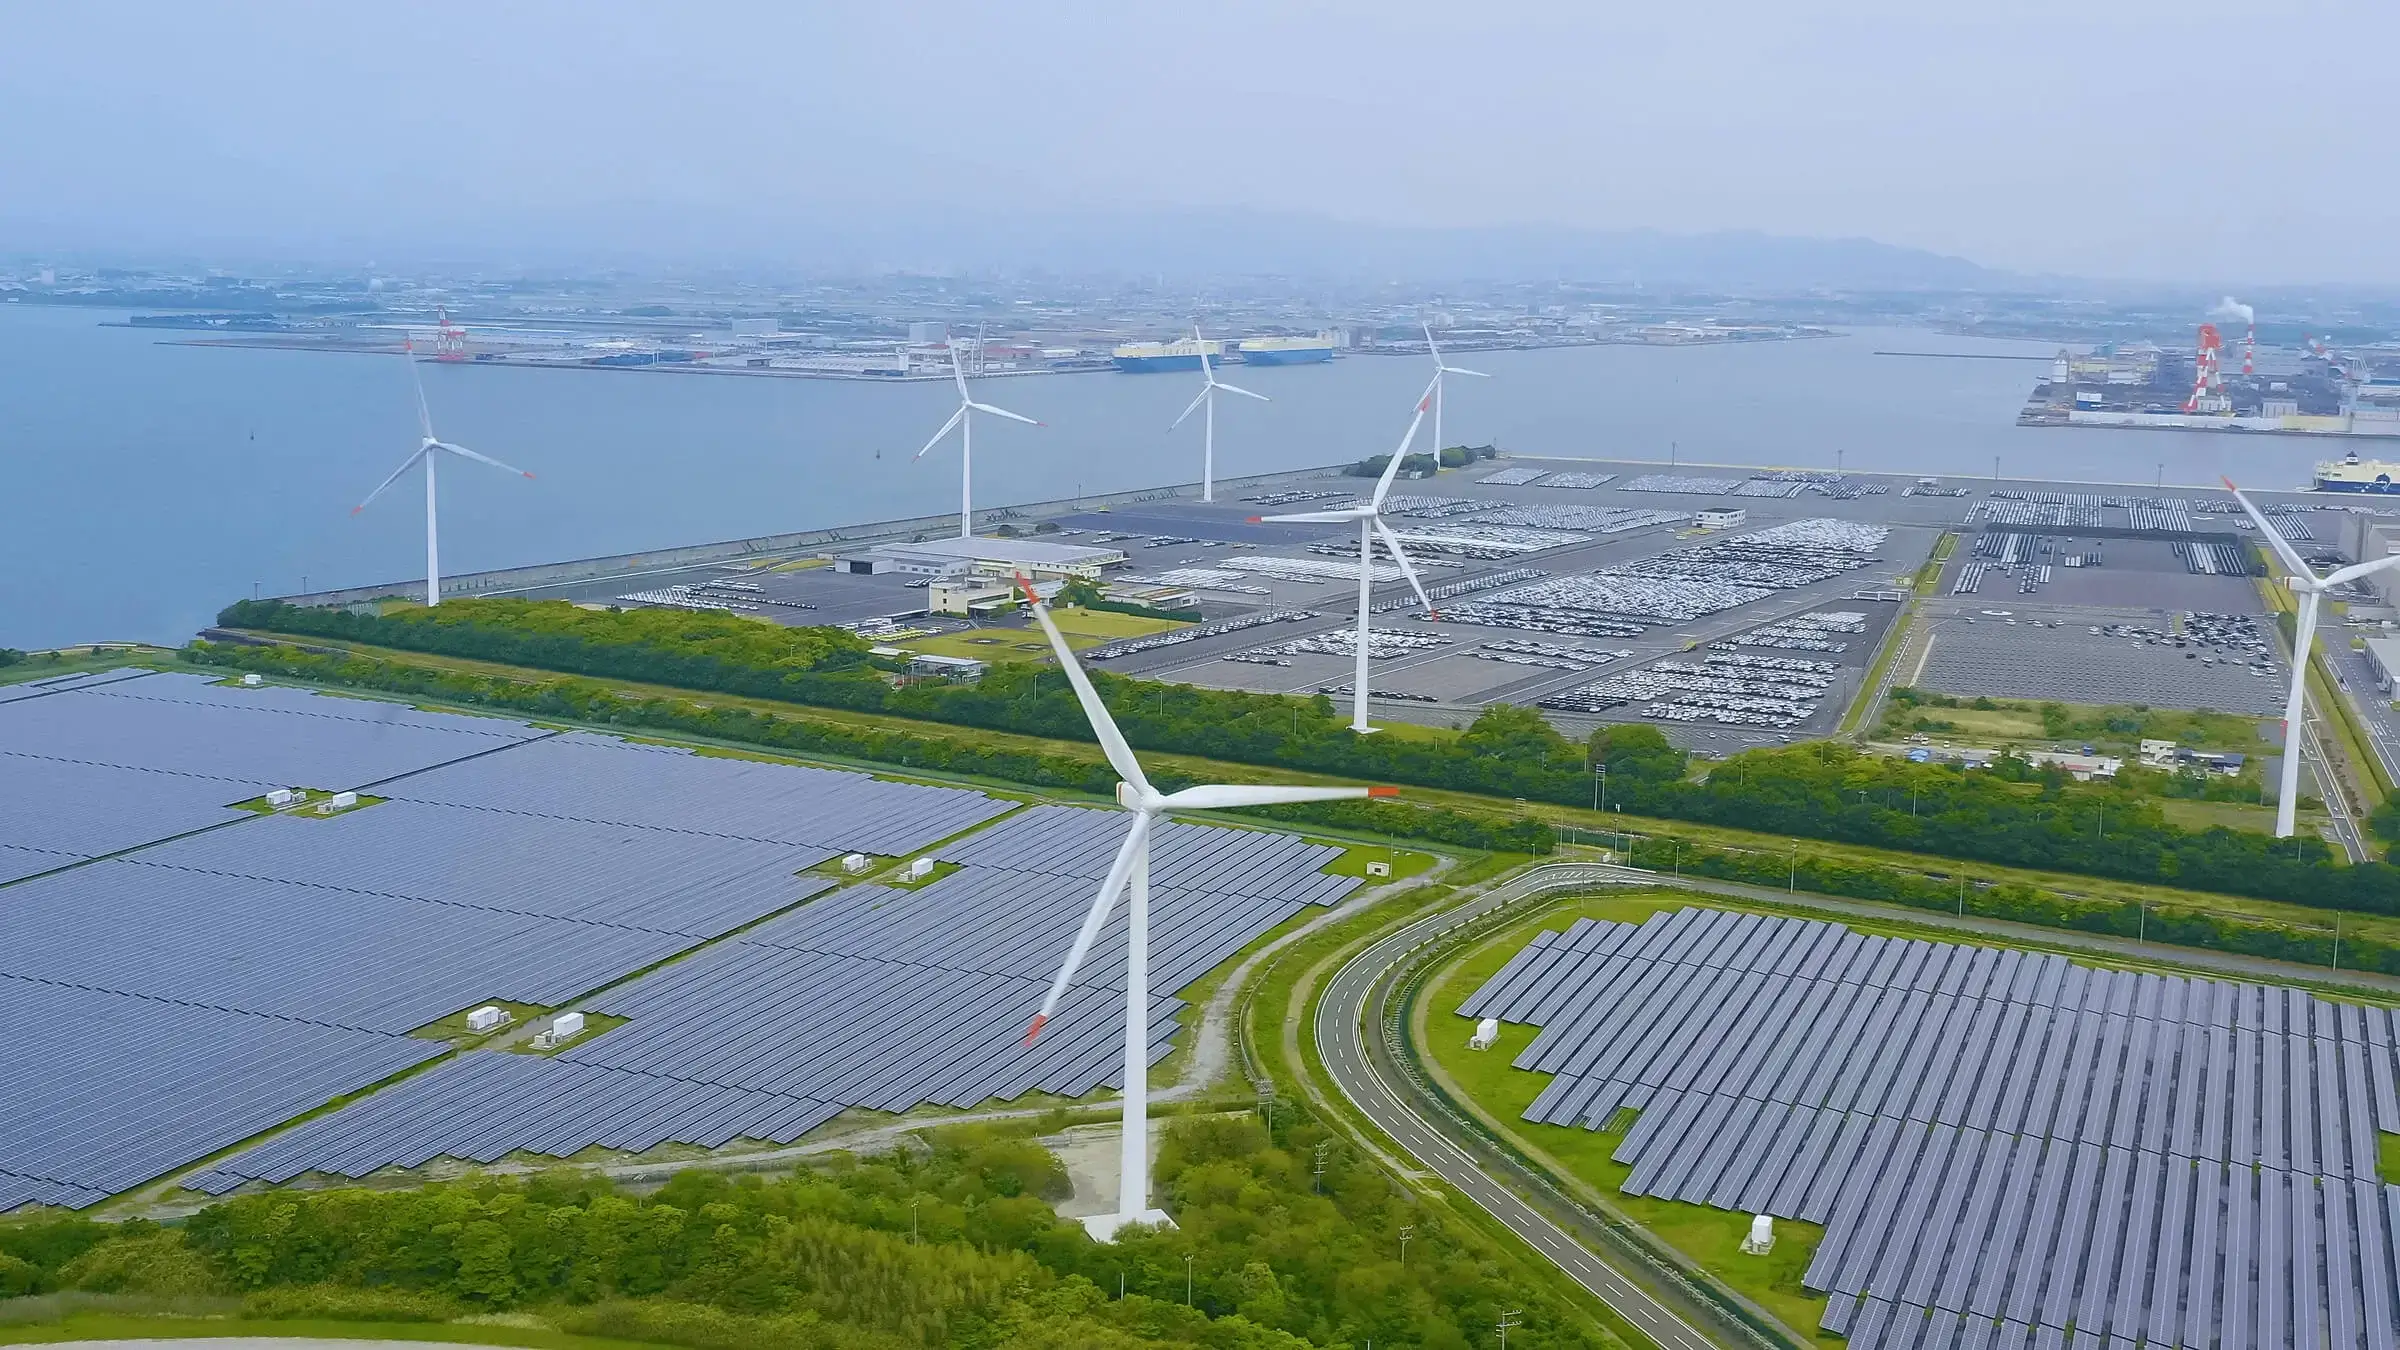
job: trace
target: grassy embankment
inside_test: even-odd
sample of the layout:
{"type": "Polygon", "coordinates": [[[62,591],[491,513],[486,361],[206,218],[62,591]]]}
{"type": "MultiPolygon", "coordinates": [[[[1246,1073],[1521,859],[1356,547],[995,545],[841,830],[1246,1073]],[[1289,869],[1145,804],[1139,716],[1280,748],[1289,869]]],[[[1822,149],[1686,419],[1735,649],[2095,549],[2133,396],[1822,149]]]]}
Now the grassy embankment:
{"type": "Polygon", "coordinates": [[[1474,1204],[1408,1161],[1407,1155],[1332,1088],[1315,1039],[1315,1007],[1323,986],[1344,961],[1388,931],[1435,909],[1466,889],[1487,884],[1536,860],[1513,854],[1470,854],[1460,859],[1437,883],[1417,888],[1397,900],[1349,915],[1285,949],[1257,974],[1235,1017],[1236,1061],[1270,1077],[1276,1096],[1258,1103],[1259,1110],[1289,1110],[1295,1098],[1384,1162],[1385,1167],[1447,1220],[1480,1234],[1492,1246],[1497,1274],[1514,1285],[1544,1289],[1589,1312],[1598,1326],[1625,1346],[1649,1345],[1649,1338],[1602,1305],[1474,1204]]]}

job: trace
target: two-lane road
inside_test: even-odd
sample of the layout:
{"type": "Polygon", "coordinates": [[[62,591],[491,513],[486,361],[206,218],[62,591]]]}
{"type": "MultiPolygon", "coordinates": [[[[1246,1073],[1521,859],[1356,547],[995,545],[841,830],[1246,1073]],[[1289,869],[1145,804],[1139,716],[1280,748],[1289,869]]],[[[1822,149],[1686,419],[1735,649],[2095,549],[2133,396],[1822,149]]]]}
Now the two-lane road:
{"type": "Polygon", "coordinates": [[[1515,901],[1562,886],[1655,881],[1647,875],[1605,865],[1555,864],[1538,868],[1465,904],[1427,917],[1387,935],[1342,965],[1317,1005],[1316,1032],[1320,1055],[1340,1092],[1419,1163],[1480,1206],[1652,1340],[1670,1350],[1703,1350],[1715,1344],[1665,1305],[1604,1262],[1574,1236],[1483,1170],[1480,1164],[1423,1118],[1375,1065],[1364,1038],[1381,1032],[1368,1024],[1377,989],[1384,976],[1424,943],[1515,901]]]}

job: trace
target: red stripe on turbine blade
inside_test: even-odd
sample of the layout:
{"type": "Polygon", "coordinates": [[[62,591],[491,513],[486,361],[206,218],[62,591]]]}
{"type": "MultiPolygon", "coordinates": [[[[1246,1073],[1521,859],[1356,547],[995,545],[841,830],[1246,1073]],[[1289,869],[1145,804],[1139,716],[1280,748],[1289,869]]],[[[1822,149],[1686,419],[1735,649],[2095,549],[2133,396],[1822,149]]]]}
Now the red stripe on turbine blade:
{"type": "Polygon", "coordinates": [[[1256,524],[1264,522],[1262,516],[1253,516],[1246,519],[1248,523],[1256,524]]]}
{"type": "Polygon", "coordinates": [[[1032,1020],[1024,1040],[1024,1045],[1029,1047],[1034,1043],[1048,1018],[1048,1014],[1037,1014],[1032,1020]]]}
{"type": "Polygon", "coordinates": [[[1395,797],[1399,795],[1399,788],[1392,786],[1374,786],[1367,789],[1368,796],[1372,798],[1395,797]]]}

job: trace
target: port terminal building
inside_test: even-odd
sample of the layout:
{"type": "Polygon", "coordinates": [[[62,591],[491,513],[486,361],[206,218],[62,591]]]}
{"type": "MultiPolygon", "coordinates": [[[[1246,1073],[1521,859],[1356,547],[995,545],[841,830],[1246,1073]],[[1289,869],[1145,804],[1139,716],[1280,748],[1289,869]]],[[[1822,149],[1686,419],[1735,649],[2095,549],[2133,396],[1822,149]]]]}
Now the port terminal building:
{"type": "Polygon", "coordinates": [[[938,579],[983,575],[1005,578],[1021,573],[1034,580],[1063,580],[1070,577],[1098,578],[1106,568],[1127,564],[1129,555],[1120,549],[1019,538],[973,536],[877,545],[837,559],[841,571],[860,575],[893,572],[938,579]]]}

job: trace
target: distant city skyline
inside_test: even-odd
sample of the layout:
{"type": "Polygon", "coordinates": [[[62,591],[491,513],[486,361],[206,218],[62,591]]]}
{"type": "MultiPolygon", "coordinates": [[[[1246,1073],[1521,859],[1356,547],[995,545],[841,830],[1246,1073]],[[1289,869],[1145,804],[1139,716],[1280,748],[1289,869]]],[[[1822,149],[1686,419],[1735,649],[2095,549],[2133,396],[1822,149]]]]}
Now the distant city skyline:
{"type": "MultiPolygon", "coordinates": [[[[1663,11],[1562,4],[1486,8],[1225,1],[1204,7],[659,7],[599,3],[368,10],[286,3],[203,6],[124,1],[17,11],[0,64],[0,117],[20,131],[0,147],[0,251],[225,253],[329,261],[471,258],[558,264],[618,260],[968,269],[1042,251],[1043,222],[1180,222],[1147,241],[1163,267],[1206,246],[1234,268],[1340,254],[1344,223],[1409,243],[1361,263],[1437,267],[1546,239],[1622,251],[1624,233],[1865,241],[2020,274],[2235,285],[2400,284],[2400,181],[2379,127],[2400,11],[2355,0],[2265,6],[2218,0],[2128,0],[2107,8],[2047,0],[1971,9],[1861,0],[1817,8],[1741,2],[1663,11]]],[[[1142,266],[1138,236],[1111,252],[1142,266]]]]}

